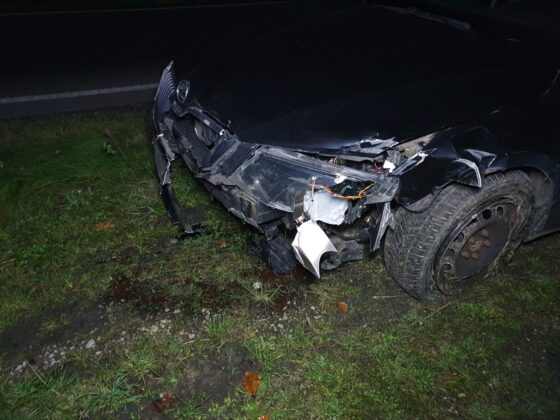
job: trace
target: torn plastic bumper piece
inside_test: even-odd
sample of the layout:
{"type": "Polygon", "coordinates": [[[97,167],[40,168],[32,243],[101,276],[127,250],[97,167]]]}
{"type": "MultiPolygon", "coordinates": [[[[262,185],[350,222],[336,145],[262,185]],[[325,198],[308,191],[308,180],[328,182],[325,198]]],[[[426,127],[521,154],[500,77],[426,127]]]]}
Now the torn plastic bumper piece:
{"type": "Polygon", "coordinates": [[[169,217],[174,225],[178,225],[182,232],[181,237],[195,236],[202,233],[202,224],[198,221],[193,220],[186,211],[180,204],[177,198],[170,179],[170,170],[171,164],[175,157],[164,137],[159,135],[154,143],[154,152],[156,168],[161,187],[160,193],[169,217]]]}
{"type": "Polygon", "coordinates": [[[312,220],[308,220],[300,225],[297,230],[297,233],[292,244],[297,260],[308,270],[320,279],[320,263],[322,255],[327,252],[337,252],[336,248],[326,234],[316,222],[312,220]]]}
{"type": "MultiPolygon", "coordinates": [[[[285,148],[240,141],[227,124],[211,113],[203,109],[195,100],[179,103],[174,99],[172,67],[168,67],[164,73],[155,100],[153,115],[157,136],[154,143],[155,161],[163,199],[172,222],[179,225],[185,237],[201,233],[201,224],[191,216],[190,212],[179,204],[172,183],[170,172],[172,164],[180,159],[216,200],[237,217],[266,234],[266,246],[257,251],[276,273],[287,272],[296,259],[319,278],[320,257],[326,252],[336,252],[336,248],[318,222],[333,226],[338,225],[345,229],[359,219],[368,206],[389,202],[396,196],[400,183],[399,178],[375,171],[363,170],[339,164],[334,160],[285,148]],[[300,225],[293,244],[293,253],[286,241],[275,240],[276,236],[267,234],[267,226],[283,226],[289,230],[294,229],[296,214],[301,205],[314,221],[300,225]],[[305,198],[311,180],[321,187],[305,198]],[[357,190],[358,197],[348,198],[346,190],[357,190]],[[367,188],[367,194],[361,195],[367,188]]],[[[395,142],[383,140],[375,143],[375,150],[388,148],[395,142]]],[[[355,246],[345,253],[353,258],[359,254],[355,246]]],[[[364,144],[369,147],[360,149],[369,151],[370,143],[364,144]]]]}
{"type": "MultiPolygon", "coordinates": [[[[399,183],[398,178],[365,172],[315,159],[300,153],[268,146],[248,145],[237,140],[235,136],[225,137],[208,147],[195,134],[193,121],[173,121],[173,135],[158,135],[154,144],[157,171],[161,186],[161,193],[171,220],[180,226],[185,235],[194,235],[201,232],[201,225],[190,217],[177,201],[172,185],[169,171],[175,157],[179,155],[195,176],[200,179],[211,195],[223,204],[233,214],[262,231],[265,224],[289,215],[294,216],[298,200],[302,199],[302,207],[314,222],[300,226],[293,244],[295,258],[318,278],[321,256],[326,252],[336,252],[336,248],[316,221],[332,225],[350,224],[357,218],[363,206],[375,204],[384,210],[381,218],[382,222],[371,228],[372,241],[371,252],[376,250],[386,229],[391,207],[386,204],[396,195],[399,183]],[[336,185],[341,179],[364,183],[372,186],[368,197],[353,204],[319,189],[310,194],[310,178],[321,184],[336,185]]],[[[266,244],[255,250],[277,275],[292,270],[295,259],[287,256],[285,244],[276,243],[269,238],[266,244]]]]}

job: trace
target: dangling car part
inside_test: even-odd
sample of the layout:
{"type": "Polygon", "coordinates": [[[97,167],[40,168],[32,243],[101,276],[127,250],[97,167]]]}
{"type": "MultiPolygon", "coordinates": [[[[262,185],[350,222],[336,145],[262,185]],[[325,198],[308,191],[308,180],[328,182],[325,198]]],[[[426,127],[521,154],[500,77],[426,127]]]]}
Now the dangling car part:
{"type": "Polygon", "coordinates": [[[278,274],[301,264],[319,278],[321,272],[382,248],[389,272],[404,289],[418,299],[458,294],[505,255],[509,258],[519,244],[560,228],[560,177],[559,156],[560,64],[555,56],[522,41],[512,44],[508,38],[478,33],[476,22],[460,25],[427,13],[404,13],[401,9],[362,5],[322,17],[243,46],[192,71],[186,80],[177,80],[173,62],[164,69],[154,101],[153,116],[155,161],[163,199],[173,222],[179,225],[184,236],[198,235],[203,227],[178,202],[173,189],[170,168],[180,159],[218,201],[239,218],[262,233],[265,241],[254,248],[278,274]]]}

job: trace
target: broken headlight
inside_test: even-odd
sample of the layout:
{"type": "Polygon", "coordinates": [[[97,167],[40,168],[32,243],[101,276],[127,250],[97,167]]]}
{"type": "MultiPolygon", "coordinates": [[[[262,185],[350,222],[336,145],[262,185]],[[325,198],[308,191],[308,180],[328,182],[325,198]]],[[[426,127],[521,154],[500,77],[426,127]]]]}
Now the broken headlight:
{"type": "Polygon", "coordinates": [[[179,103],[183,105],[186,101],[190,90],[190,82],[186,80],[181,80],[178,84],[176,90],[176,99],[179,103]]]}
{"type": "Polygon", "coordinates": [[[231,176],[231,180],[242,189],[252,194],[268,206],[287,212],[293,212],[296,197],[310,188],[310,179],[314,179],[318,185],[332,187],[347,180],[374,184],[378,176],[346,167],[340,166],[316,159],[310,157],[300,153],[278,148],[263,146],[256,151],[252,157],[241,165],[231,176]]]}

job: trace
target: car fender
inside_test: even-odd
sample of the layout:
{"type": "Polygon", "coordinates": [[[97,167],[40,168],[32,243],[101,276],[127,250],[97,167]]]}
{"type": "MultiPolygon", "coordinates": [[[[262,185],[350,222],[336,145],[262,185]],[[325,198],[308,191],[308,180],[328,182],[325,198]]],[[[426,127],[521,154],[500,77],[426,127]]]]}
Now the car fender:
{"type": "Polygon", "coordinates": [[[546,232],[556,230],[560,227],[555,213],[560,213],[560,166],[549,156],[540,152],[526,151],[505,152],[496,147],[497,142],[493,134],[483,127],[475,127],[459,134],[453,133],[453,129],[436,134],[423,151],[424,158],[395,174],[400,178],[400,188],[395,200],[409,211],[420,212],[426,210],[436,198],[441,190],[449,184],[458,183],[481,189],[484,182],[484,177],[493,173],[516,169],[524,170],[530,175],[535,185],[534,193],[535,207],[539,214],[539,221],[532,226],[531,233],[538,236],[538,232],[546,232]],[[477,134],[477,141],[472,141],[475,133],[477,134]],[[465,141],[470,137],[470,141],[465,141]]]}

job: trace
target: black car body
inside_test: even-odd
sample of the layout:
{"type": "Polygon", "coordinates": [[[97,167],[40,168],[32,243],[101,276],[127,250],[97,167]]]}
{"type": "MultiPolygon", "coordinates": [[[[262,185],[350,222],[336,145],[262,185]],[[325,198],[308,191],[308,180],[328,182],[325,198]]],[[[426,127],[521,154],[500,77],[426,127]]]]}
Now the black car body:
{"type": "Polygon", "coordinates": [[[189,82],[177,80],[172,63],[164,70],[154,103],[153,117],[158,137],[154,144],[157,170],[170,216],[186,234],[196,233],[200,225],[188,219],[175,198],[169,174],[170,164],[180,157],[214,197],[232,213],[265,234],[268,247],[261,253],[277,271],[290,268],[293,255],[288,242],[296,234],[293,249],[298,260],[318,276],[320,268],[333,268],[345,261],[362,258],[364,243],[371,252],[381,247],[388,229],[393,250],[390,271],[411,294],[422,299],[436,293],[455,294],[467,280],[481,275],[497,257],[514,249],[520,241],[535,238],[560,228],[560,118],[560,68],[553,44],[538,44],[479,31],[470,23],[412,9],[359,4],[267,36],[215,58],[186,75],[189,82]],[[413,288],[414,267],[404,274],[397,269],[423,244],[409,245],[394,235],[405,223],[419,225],[434,218],[433,209],[441,191],[454,187],[466,194],[476,194],[494,174],[505,174],[522,170],[531,194],[522,199],[500,198],[505,203],[476,210],[459,208],[461,231],[444,231],[440,239],[461,237],[480,215],[481,222],[456,251],[476,266],[460,272],[461,261],[443,262],[440,249],[422,256],[429,264],[420,275],[422,286],[413,288]],[[440,270],[454,271],[441,285],[437,279],[440,270]]]}

